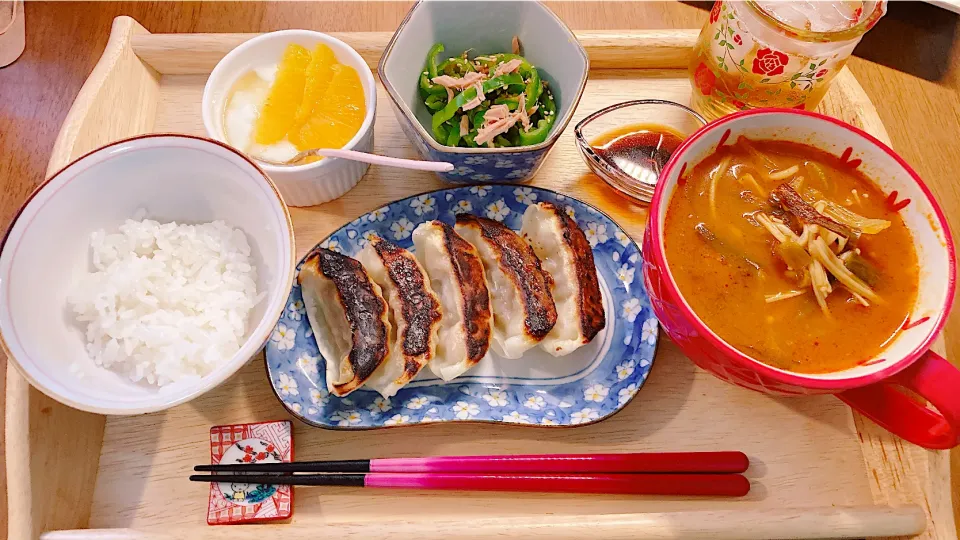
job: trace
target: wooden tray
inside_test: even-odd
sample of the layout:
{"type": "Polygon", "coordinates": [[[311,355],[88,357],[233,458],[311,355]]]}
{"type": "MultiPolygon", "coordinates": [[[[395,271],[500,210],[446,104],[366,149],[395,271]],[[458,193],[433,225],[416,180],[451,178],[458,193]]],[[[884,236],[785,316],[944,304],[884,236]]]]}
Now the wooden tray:
{"type": "MultiPolygon", "coordinates": [[[[296,453],[302,460],[454,454],[741,449],[752,458],[753,492],[742,500],[520,494],[375,491],[350,488],[301,488],[292,524],[248,527],[209,527],[204,523],[208,486],[185,481],[191,466],[208,460],[207,435],[210,425],[286,418],[265,377],[260,355],[221,387],[190,403],[160,413],[131,417],[105,417],[69,409],[32,390],[15,369],[8,367],[6,404],[10,539],[26,539],[56,529],[115,529],[110,538],[259,538],[269,534],[297,532],[298,537],[395,538],[542,538],[627,537],[678,538],[863,537],[922,533],[924,538],[955,538],[949,488],[948,454],[909,446],[862,419],[831,396],[780,400],[729,385],[697,369],[664,337],[651,378],[635,400],[620,413],[594,426],[549,430],[497,425],[433,425],[363,432],[326,431],[295,423],[296,453]]],[[[152,35],[130,18],[117,18],[106,50],[78,96],[60,132],[47,174],[98,145],[146,131],[202,134],[200,95],[208,73],[225,53],[252,35],[152,35]]],[[[690,90],[685,67],[697,30],[640,32],[579,32],[594,69],[574,121],[601,107],[630,98],[664,98],[687,103],[690,90]]],[[[442,187],[435,176],[373,167],[358,186],[341,199],[321,206],[292,210],[300,256],[328,233],[360,214],[416,192],[442,187]]],[[[583,165],[568,129],[533,183],[573,195],[603,208],[635,238],[641,237],[647,212],[618,198],[583,165]]],[[[889,140],[872,104],[850,72],[841,72],[819,110],[859,126],[883,140],[889,140]]],[[[400,157],[417,157],[393,117],[381,88],[375,150],[400,157]]],[[[344,33],[336,36],[352,45],[375,67],[389,33],[344,33]]],[[[48,538],[95,538],[106,532],[77,531],[49,534],[48,538]]]]}

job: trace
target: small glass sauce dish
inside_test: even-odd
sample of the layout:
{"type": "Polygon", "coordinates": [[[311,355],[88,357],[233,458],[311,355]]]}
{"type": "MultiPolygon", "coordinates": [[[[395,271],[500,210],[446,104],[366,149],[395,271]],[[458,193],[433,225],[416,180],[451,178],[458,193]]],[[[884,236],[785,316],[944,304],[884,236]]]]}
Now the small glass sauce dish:
{"type": "Polygon", "coordinates": [[[575,128],[576,143],[586,164],[594,173],[619,192],[629,198],[646,203],[652,199],[657,179],[662,168],[673,152],[685,138],[707,123],[703,117],[688,107],[671,101],[650,99],[622,102],[597,111],[580,121],[575,128]]]}

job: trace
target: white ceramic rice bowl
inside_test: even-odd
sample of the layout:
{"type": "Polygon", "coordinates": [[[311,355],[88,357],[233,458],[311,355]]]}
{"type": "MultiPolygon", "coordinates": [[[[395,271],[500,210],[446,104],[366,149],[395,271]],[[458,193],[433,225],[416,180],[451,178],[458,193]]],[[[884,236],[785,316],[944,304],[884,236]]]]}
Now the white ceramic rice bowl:
{"type": "Polygon", "coordinates": [[[104,414],[134,414],[162,410],[188,401],[225,381],[261,349],[280,316],[293,281],[295,248],[292,226],[287,208],[272,182],[253,162],[227,146],[204,138],[179,135],[146,135],[108,145],[76,160],[41,185],[25,203],[8,232],[0,252],[0,335],[6,355],[33,386],[60,402],[82,410],[104,414]],[[84,326],[77,323],[66,296],[80,275],[91,270],[90,234],[97,229],[114,231],[141,208],[147,211],[146,217],[162,222],[202,223],[219,220],[246,233],[257,272],[257,290],[264,297],[252,310],[242,348],[205,376],[182,380],[160,387],[131,381],[127,377],[96,365],[85,350],[84,326]]]}

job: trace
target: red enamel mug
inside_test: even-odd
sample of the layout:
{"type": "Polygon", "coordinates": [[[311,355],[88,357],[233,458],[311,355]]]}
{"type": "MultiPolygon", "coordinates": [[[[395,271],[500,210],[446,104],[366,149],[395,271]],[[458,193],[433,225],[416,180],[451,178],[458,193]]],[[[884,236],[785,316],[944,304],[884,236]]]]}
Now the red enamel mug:
{"type": "Polygon", "coordinates": [[[928,348],[941,331],[952,304],[955,286],[956,265],[953,241],[942,211],[916,172],[887,146],[861,130],[830,117],[806,111],[774,109],[759,109],[733,114],[706,125],[687,139],[672,155],[658,181],[643,242],[644,278],[654,312],[668,335],[698,366],[729,382],[764,393],[778,395],[833,394],[887,430],[915,444],[932,449],[949,449],[960,444],[960,371],[928,348]],[[670,271],[664,248],[663,229],[667,206],[681,176],[722,145],[733,144],[741,135],[756,140],[785,140],[811,145],[833,154],[874,181],[888,197],[886,202],[899,212],[912,234],[919,262],[919,290],[914,308],[896,336],[879,354],[848,370],[819,374],[793,373],[766,365],[732,347],[711,331],[684,300],[670,271]],[[936,411],[910,395],[909,391],[927,400],[936,411]]]}

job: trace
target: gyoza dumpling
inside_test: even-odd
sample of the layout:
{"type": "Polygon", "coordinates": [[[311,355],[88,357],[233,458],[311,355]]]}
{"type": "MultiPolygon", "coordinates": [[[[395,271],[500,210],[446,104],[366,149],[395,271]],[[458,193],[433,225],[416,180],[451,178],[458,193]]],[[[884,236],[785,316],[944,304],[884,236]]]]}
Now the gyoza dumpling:
{"type": "Polygon", "coordinates": [[[543,267],[553,278],[552,294],[557,308],[557,323],[540,344],[541,348],[555,356],[563,356],[590,342],[605,325],[605,316],[592,249],[583,232],[571,217],[551,203],[542,202],[528,207],[522,218],[521,234],[528,241],[542,261],[543,267]]]}
{"type": "Polygon", "coordinates": [[[387,305],[377,284],[372,281],[359,261],[324,248],[320,248],[304,262],[298,276],[306,312],[319,349],[326,362],[326,378],[328,390],[338,396],[345,396],[364,384],[389,355],[391,330],[387,305]]]}
{"type": "Polygon", "coordinates": [[[379,237],[374,237],[358,256],[375,283],[380,286],[390,308],[390,320],[395,331],[390,354],[368,380],[365,387],[377,390],[382,396],[388,398],[413,379],[434,356],[437,346],[437,338],[441,317],[439,300],[431,287],[429,278],[414,256],[409,251],[379,237]]]}
{"type": "Polygon", "coordinates": [[[465,372],[486,356],[490,342],[492,317],[490,296],[485,279],[483,265],[476,248],[465,240],[448,225],[438,220],[421,224],[413,233],[412,237],[416,250],[416,256],[428,273],[434,290],[438,292],[443,309],[436,354],[428,365],[434,374],[446,381],[451,380],[465,372]]]}
{"type": "Polygon", "coordinates": [[[492,349],[499,356],[510,359],[518,358],[527,350],[537,345],[554,327],[557,317],[556,309],[550,289],[550,276],[543,272],[540,261],[530,246],[513,231],[496,221],[467,214],[459,214],[456,219],[455,229],[465,239],[476,247],[483,263],[487,283],[493,303],[494,323],[492,349]]]}

